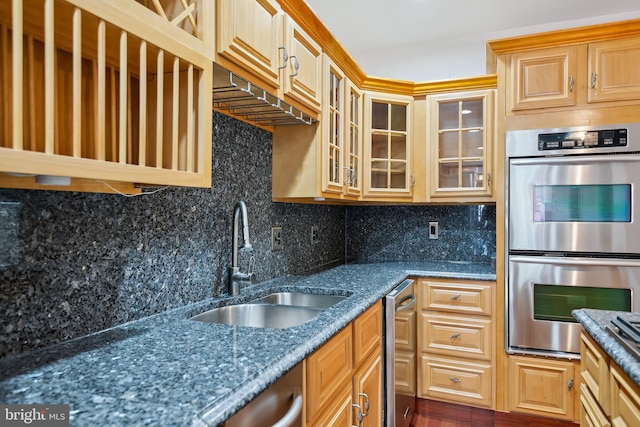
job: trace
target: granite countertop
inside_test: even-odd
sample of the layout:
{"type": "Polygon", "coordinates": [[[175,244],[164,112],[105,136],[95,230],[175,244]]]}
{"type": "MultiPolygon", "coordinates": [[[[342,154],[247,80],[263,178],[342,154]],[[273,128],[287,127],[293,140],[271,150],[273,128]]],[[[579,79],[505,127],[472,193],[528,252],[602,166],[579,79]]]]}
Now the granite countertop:
{"type": "Polygon", "coordinates": [[[310,276],[289,276],[268,281],[243,290],[240,296],[206,300],[87,336],[21,355],[0,360],[0,402],[19,404],[70,404],[71,425],[193,425],[219,425],[385,295],[408,276],[424,276],[495,281],[495,272],[489,265],[439,262],[421,263],[393,263],[344,265],[310,276]],[[189,317],[215,307],[249,301],[275,291],[288,291],[341,294],[349,297],[302,325],[286,329],[266,329],[223,325],[190,321],[189,317]]]}
{"type": "Polygon", "coordinates": [[[598,310],[590,309],[579,309],[572,312],[573,316],[579,321],[585,330],[636,384],[640,387],[640,362],[633,356],[605,330],[605,326],[610,323],[611,319],[614,319],[619,312],[615,311],[598,310]]]}

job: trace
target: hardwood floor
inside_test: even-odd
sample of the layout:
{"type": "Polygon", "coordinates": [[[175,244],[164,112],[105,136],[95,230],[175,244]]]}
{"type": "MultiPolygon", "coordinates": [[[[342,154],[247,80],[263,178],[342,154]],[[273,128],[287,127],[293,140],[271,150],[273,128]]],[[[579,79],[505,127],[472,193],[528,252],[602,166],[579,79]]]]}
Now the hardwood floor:
{"type": "Polygon", "coordinates": [[[415,416],[412,422],[412,427],[579,427],[575,423],[548,418],[517,414],[511,414],[476,408],[422,399],[418,399],[415,416]]]}

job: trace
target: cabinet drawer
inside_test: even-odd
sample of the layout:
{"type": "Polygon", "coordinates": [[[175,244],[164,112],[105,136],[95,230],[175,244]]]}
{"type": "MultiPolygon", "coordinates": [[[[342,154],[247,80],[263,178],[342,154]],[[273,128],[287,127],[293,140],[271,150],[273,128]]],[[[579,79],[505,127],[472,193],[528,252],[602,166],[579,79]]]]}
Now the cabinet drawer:
{"type": "Polygon", "coordinates": [[[580,404],[581,402],[580,424],[581,426],[596,427],[610,427],[611,425],[606,416],[589,390],[589,389],[583,382],[581,385],[580,404]]]}
{"type": "Polygon", "coordinates": [[[452,401],[457,403],[468,404],[476,406],[491,407],[492,403],[492,367],[488,364],[472,363],[443,358],[435,358],[429,354],[423,354],[420,361],[421,365],[421,388],[420,393],[421,397],[428,397],[452,401]]]}
{"type": "Polygon", "coordinates": [[[467,357],[476,359],[491,360],[492,356],[492,319],[445,316],[423,312],[422,318],[425,341],[422,345],[422,351],[458,357],[467,357]]]}
{"type": "Polygon", "coordinates": [[[352,361],[352,329],[350,324],[314,353],[307,358],[306,380],[307,384],[307,421],[312,419],[320,408],[324,406],[338,391],[348,387],[353,366],[352,361]]]}
{"type": "Polygon", "coordinates": [[[354,322],[354,346],[355,350],[354,355],[354,365],[356,366],[360,364],[374,348],[381,348],[382,344],[382,303],[378,302],[357,318],[354,322]]]}
{"type": "Polygon", "coordinates": [[[612,363],[610,367],[612,400],[611,405],[611,419],[612,425],[619,426],[640,426],[640,388],[631,382],[623,371],[617,365],[612,363]]]}
{"type": "Polygon", "coordinates": [[[494,287],[490,284],[477,283],[422,281],[423,288],[422,296],[423,300],[421,305],[423,310],[433,310],[491,316],[492,312],[492,289],[494,287]]]}
{"type": "Polygon", "coordinates": [[[597,343],[590,337],[583,333],[581,335],[581,376],[584,383],[601,407],[605,414],[610,415],[610,393],[609,370],[609,358],[597,343]]]}

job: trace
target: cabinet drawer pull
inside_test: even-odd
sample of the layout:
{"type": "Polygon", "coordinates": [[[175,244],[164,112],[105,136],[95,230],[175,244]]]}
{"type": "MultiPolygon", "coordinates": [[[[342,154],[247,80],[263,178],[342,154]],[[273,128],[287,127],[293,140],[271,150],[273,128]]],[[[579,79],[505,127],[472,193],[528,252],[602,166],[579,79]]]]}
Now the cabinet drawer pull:
{"type": "Polygon", "coordinates": [[[453,295],[450,299],[451,301],[455,301],[459,299],[462,296],[459,294],[455,294],[457,295],[453,295]]]}
{"type": "Polygon", "coordinates": [[[449,378],[451,382],[458,384],[462,382],[463,381],[456,377],[451,377],[449,378]]]}
{"type": "Polygon", "coordinates": [[[567,390],[569,391],[573,388],[574,384],[574,379],[572,378],[568,381],[567,390]]]}
{"type": "Polygon", "coordinates": [[[287,67],[287,63],[289,59],[289,57],[287,49],[285,46],[281,46],[283,47],[279,47],[279,50],[283,50],[284,51],[282,57],[283,55],[283,65],[278,67],[278,69],[284,69],[287,67]]]}
{"type": "Polygon", "coordinates": [[[298,75],[299,71],[299,63],[297,59],[297,56],[293,55],[291,57],[290,55],[290,60],[293,60],[293,67],[295,71],[292,75],[291,73],[289,77],[294,77],[298,75]]]}
{"type": "Polygon", "coordinates": [[[352,403],[352,407],[356,408],[357,410],[357,412],[358,426],[361,427],[364,415],[363,414],[361,408],[359,404],[352,403]]]}
{"type": "Polygon", "coordinates": [[[574,86],[574,77],[572,76],[570,76],[569,81],[569,91],[572,92],[573,92],[574,86]]]}
{"type": "Polygon", "coordinates": [[[363,415],[365,417],[369,415],[370,403],[368,395],[365,393],[359,393],[359,397],[360,396],[365,398],[365,406],[364,404],[365,411],[363,415]]]}
{"type": "Polygon", "coordinates": [[[591,88],[596,88],[597,77],[597,73],[593,72],[591,76],[591,88]]]}
{"type": "Polygon", "coordinates": [[[459,337],[462,334],[458,333],[455,333],[450,336],[451,339],[455,339],[459,337]]]}

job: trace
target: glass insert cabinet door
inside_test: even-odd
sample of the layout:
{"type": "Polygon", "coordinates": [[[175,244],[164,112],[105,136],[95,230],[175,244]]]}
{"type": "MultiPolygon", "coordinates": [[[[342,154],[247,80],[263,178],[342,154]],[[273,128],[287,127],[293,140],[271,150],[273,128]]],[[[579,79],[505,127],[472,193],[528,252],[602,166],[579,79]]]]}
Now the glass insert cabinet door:
{"type": "Polygon", "coordinates": [[[410,164],[410,136],[411,125],[410,120],[412,99],[409,97],[386,95],[377,96],[376,94],[366,93],[365,107],[366,132],[364,161],[365,165],[365,195],[406,197],[411,195],[412,178],[410,164]]]}
{"type": "Polygon", "coordinates": [[[324,165],[323,176],[323,191],[337,193],[342,193],[345,180],[345,135],[344,131],[345,107],[345,92],[346,80],[344,75],[326,55],[324,55],[323,71],[324,75],[322,132],[324,165]]]}
{"type": "Polygon", "coordinates": [[[493,138],[493,90],[479,90],[450,94],[434,95],[428,96],[429,120],[428,145],[429,165],[431,169],[429,189],[432,197],[452,195],[458,195],[462,192],[477,195],[490,194],[491,188],[490,151],[493,138]]]}

